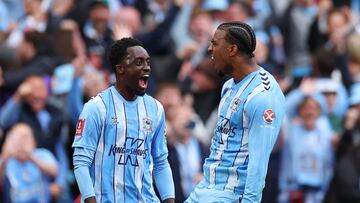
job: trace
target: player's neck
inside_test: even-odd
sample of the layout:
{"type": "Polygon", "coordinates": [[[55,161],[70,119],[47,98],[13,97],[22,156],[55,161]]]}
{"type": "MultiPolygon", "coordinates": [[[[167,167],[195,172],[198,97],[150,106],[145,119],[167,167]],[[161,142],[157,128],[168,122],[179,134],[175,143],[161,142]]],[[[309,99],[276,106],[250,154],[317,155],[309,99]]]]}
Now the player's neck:
{"type": "Polygon", "coordinates": [[[235,82],[237,83],[241,81],[247,76],[253,72],[258,70],[259,68],[256,63],[252,60],[250,60],[249,63],[241,63],[234,67],[232,75],[234,79],[235,82]]]}
{"type": "Polygon", "coordinates": [[[115,88],[118,92],[124,99],[128,101],[132,101],[136,100],[137,96],[136,94],[130,91],[125,87],[116,83],[115,88]]]}

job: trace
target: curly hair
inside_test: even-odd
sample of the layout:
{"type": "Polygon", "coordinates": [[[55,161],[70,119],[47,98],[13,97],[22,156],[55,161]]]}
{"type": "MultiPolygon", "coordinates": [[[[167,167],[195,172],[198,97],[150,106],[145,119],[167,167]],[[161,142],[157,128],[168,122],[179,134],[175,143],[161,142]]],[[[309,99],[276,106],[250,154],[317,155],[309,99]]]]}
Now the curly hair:
{"type": "Polygon", "coordinates": [[[120,63],[122,63],[127,54],[127,48],[136,46],[140,46],[144,48],[143,44],[138,40],[133,38],[122,38],[121,40],[117,40],[112,46],[110,50],[109,57],[109,61],[111,66],[115,73],[116,68],[115,66],[120,63]]]}

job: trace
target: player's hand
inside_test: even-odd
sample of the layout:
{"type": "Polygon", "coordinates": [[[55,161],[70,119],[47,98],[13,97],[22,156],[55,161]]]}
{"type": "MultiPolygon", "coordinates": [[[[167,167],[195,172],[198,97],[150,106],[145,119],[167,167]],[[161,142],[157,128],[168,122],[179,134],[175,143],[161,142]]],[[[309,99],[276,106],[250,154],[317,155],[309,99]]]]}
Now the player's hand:
{"type": "Polygon", "coordinates": [[[90,197],[84,200],[86,201],[83,202],[88,203],[96,203],[96,201],[95,197],[90,197]]]}
{"type": "Polygon", "coordinates": [[[163,203],[175,203],[175,200],[172,198],[171,198],[164,200],[163,203]]]}

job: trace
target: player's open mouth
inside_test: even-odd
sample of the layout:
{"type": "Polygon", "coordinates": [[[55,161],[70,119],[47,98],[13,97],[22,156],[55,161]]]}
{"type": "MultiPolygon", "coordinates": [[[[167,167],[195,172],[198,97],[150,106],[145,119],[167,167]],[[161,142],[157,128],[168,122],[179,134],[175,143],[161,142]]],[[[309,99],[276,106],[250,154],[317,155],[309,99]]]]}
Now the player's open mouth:
{"type": "Polygon", "coordinates": [[[148,75],[144,75],[139,78],[139,86],[144,89],[146,89],[148,84],[148,80],[150,75],[146,74],[148,75]]]}

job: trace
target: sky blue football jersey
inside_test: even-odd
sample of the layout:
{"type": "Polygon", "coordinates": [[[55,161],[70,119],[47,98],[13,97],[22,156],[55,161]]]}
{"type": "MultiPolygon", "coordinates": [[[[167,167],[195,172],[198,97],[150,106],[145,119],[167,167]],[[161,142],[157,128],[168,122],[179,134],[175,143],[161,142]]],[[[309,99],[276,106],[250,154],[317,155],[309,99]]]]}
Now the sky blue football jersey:
{"type": "Polygon", "coordinates": [[[214,131],[210,149],[211,153],[204,163],[204,178],[198,187],[203,188],[214,188],[220,190],[231,191],[237,194],[245,200],[251,200],[255,202],[259,202],[261,198],[261,193],[264,186],[269,157],[278,136],[285,112],[285,98],[279,86],[273,76],[262,68],[257,71],[253,72],[244,78],[241,82],[235,83],[233,79],[229,79],[223,86],[221,94],[222,98],[219,105],[217,126],[214,131]]]}
{"type": "Polygon", "coordinates": [[[136,100],[132,101],[128,101],[123,98],[114,87],[110,87],[97,96],[86,103],[79,119],[76,129],[73,147],[85,148],[95,152],[90,172],[97,202],[160,202],[154,191],[152,174],[155,161],[159,159],[167,159],[167,149],[165,133],[165,120],[163,107],[158,101],[148,95],[138,96],[136,100]]]}

